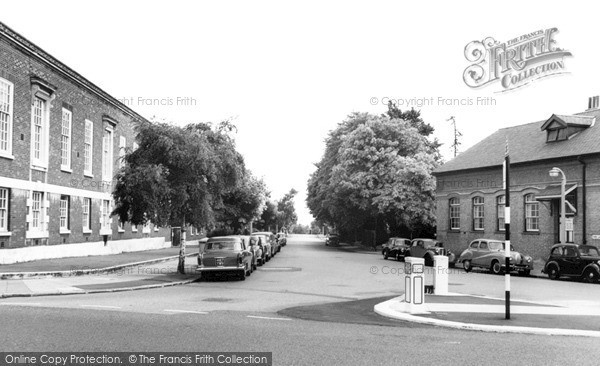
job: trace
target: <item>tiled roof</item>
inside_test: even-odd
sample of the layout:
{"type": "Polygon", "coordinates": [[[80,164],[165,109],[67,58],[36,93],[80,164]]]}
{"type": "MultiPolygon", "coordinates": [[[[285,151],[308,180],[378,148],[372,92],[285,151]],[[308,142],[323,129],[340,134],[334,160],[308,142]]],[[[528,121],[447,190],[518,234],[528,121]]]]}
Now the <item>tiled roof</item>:
{"type": "Polygon", "coordinates": [[[600,109],[594,109],[571,116],[557,116],[566,122],[580,125],[584,123],[591,126],[572,136],[567,140],[546,143],[547,133],[540,130],[546,121],[541,121],[500,129],[456,157],[435,170],[433,174],[462,170],[496,166],[502,165],[505,155],[506,143],[508,139],[511,163],[521,163],[547,159],[600,153],[600,122],[591,123],[589,118],[580,118],[585,116],[600,119],[600,109]]]}

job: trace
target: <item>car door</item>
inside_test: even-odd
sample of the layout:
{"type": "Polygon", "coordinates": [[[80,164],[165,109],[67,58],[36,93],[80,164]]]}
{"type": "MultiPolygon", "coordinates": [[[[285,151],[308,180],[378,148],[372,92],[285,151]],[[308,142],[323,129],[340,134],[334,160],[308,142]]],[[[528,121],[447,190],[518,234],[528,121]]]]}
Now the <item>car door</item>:
{"type": "Polygon", "coordinates": [[[479,266],[485,267],[489,267],[491,263],[491,252],[489,248],[489,245],[487,241],[480,241],[480,243],[478,248],[478,252],[477,261],[473,261],[479,266]]]}
{"type": "Polygon", "coordinates": [[[563,255],[561,258],[561,262],[559,263],[560,267],[561,274],[568,275],[578,275],[578,260],[579,260],[576,249],[571,246],[565,246],[563,250],[563,255]]]}

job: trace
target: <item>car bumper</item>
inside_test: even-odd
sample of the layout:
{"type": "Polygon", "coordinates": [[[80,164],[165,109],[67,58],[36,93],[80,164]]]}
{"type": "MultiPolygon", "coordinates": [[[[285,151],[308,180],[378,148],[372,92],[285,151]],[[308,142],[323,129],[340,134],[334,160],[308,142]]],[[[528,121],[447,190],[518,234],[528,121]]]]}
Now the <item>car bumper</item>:
{"type": "Polygon", "coordinates": [[[196,271],[197,273],[206,272],[212,272],[233,271],[238,271],[243,270],[246,268],[243,266],[231,266],[213,267],[197,266],[196,271]]]}
{"type": "MultiPolygon", "coordinates": [[[[510,270],[512,271],[516,271],[533,270],[533,264],[510,264],[510,270]]],[[[502,268],[505,268],[505,266],[503,263],[502,268]]]]}

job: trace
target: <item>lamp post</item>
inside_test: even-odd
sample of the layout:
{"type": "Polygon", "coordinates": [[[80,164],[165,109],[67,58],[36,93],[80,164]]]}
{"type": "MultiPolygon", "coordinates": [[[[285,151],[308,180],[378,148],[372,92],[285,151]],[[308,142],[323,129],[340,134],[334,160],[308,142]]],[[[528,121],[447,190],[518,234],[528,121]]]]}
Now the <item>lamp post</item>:
{"type": "Polygon", "coordinates": [[[559,239],[560,243],[566,243],[566,199],[565,195],[566,187],[566,177],[563,171],[557,167],[553,167],[549,172],[550,177],[558,177],[560,173],[562,177],[561,186],[561,211],[560,224],[559,239]]]}

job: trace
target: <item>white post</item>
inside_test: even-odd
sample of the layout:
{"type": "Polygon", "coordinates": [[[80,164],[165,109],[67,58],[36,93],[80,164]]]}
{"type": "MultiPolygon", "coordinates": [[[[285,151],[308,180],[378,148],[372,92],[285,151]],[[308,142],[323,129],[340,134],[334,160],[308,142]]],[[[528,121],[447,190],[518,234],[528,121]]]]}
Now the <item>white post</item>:
{"type": "Polygon", "coordinates": [[[424,274],[425,264],[423,258],[407,257],[405,260],[405,304],[409,313],[426,313],[426,309],[424,309],[424,274]]]}
{"type": "Polygon", "coordinates": [[[433,277],[434,293],[437,295],[448,295],[448,279],[449,275],[448,270],[448,257],[444,255],[435,255],[434,258],[434,272],[433,277]]]}

